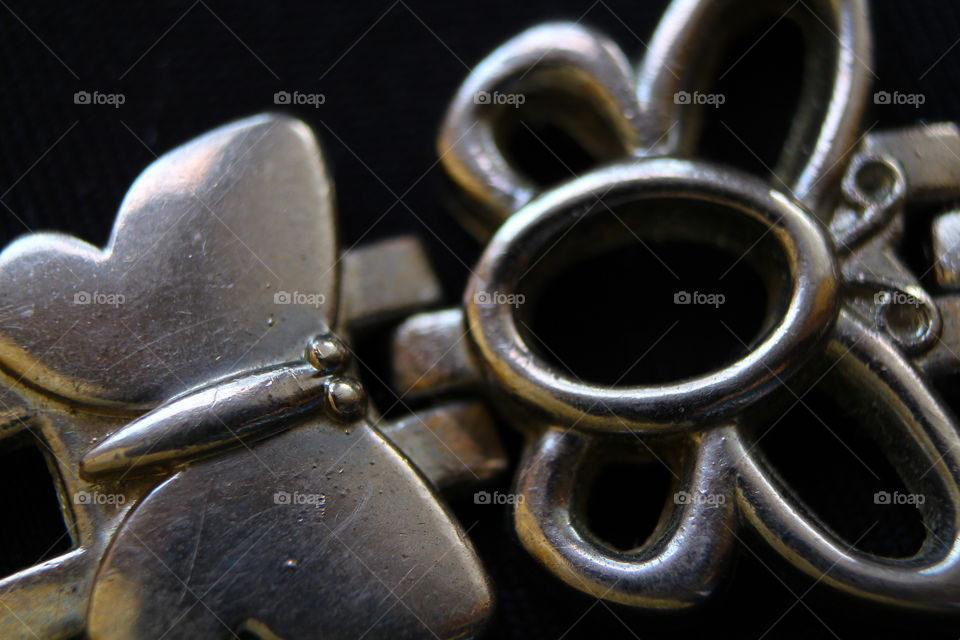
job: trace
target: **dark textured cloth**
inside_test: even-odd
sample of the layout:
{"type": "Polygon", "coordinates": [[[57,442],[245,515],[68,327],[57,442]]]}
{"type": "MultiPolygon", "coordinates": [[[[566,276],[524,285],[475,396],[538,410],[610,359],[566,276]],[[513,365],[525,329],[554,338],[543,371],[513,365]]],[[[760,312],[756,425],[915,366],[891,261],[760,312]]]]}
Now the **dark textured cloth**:
{"type": "MultiPolygon", "coordinates": [[[[102,245],[127,186],[154,157],[222,123],[273,108],[275,91],[323,93],[325,103],[284,108],[311,123],[322,140],[335,177],[344,246],[402,233],[418,233],[428,246],[451,303],[456,301],[480,248],[441,207],[435,133],[450,98],[467,73],[490,50],[529,25],[565,18],[603,29],[632,56],[639,57],[666,3],[661,0],[427,2],[400,0],[394,3],[348,2],[44,2],[9,0],[0,7],[0,135],[0,239],[5,242],[29,230],[59,230],[102,245]],[[75,104],[77,91],[124,94],[121,106],[75,104]]],[[[488,566],[498,594],[498,612],[488,637],[525,639],[586,638],[954,638],[960,625],[855,603],[799,574],[746,530],[740,560],[713,604],[700,612],[660,616],[643,614],[575,593],[548,575],[518,546],[505,508],[474,504],[468,495],[454,506],[488,566]]],[[[946,0],[886,1],[874,3],[876,90],[924,94],[925,103],[872,109],[866,127],[960,118],[960,5],[946,0]]],[[[881,553],[907,553],[923,535],[917,522],[902,522],[849,497],[870,495],[877,484],[829,433],[813,437],[818,420],[798,414],[771,434],[768,454],[785,476],[839,532],[881,553]]],[[[704,154],[758,170],[759,161],[717,123],[721,118],[766,162],[776,157],[777,135],[789,121],[799,75],[799,49],[790,33],[777,29],[762,40],[725,81],[725,90],[751,97],[748,108],[726,106],[707,128],[704,154]]],[[[614,529],[651,527],[670,488],[658,472],[619,469],[597,482],[598,519],[614,529]]],[[[697,355],[681,333],[666,344],[660,362],[697,355]]],[[[630,299],[608,308],[644,323],[646,308],[630,299]]],[[[382,339],[367,345],[370,365],[385,377],[382,339]]],[[[24,536],[42,535],[48,520],[31,520],[28,513],[17,522],[24,536]]],[[[616,298],[630,282],[630,274],[616,273],[602,293],[616,298]]],[[[828,406],[823,412],[847,441],[846,423],[828,406]]],[[[869,445],[850,435],[852,447],[873,466],[869,445]]],[[[505,427],[505,436],[516,460],[520,439],[505,427]]],[[[602,334],[605,318],[598,311],[585,317],[602,334]]],[[[574,288],[570,305],[589,292],[574,288]]],[[[490,489],[509,490],[509,478],[490,489]]],[[[918,249],[918,264],[930,257],[918,249]]]]}

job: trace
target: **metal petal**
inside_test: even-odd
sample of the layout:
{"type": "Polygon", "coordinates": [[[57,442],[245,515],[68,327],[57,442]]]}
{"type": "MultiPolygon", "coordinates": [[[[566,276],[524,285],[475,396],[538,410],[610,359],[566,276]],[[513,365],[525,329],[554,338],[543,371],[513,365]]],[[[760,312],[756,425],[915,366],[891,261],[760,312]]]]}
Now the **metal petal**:
{"type": "MultiPolygon", "coordinates": [[[[628,156],[636,147],[638,137],[635,127],[637,111],[630,66],[620,49],[609,39],[580,25],[569,23],[552,23],[533,28],[520,34],[495,50],[469,75],[458,91],[445,117],[438,144],[440,155],[446,170],[458,187],[466,193],[475,219],[469,225],[480,234],[486,234],[535,195],[543,185],[537,185],[517,170],[500,145],[497,126],[515,110],[513,105],[496,103],[499,95],[531,98],[535,92],[551,90],[577,97],[580,111],[555,113],[571,136],[588,150],[601,138],[589,124],[599,119],[614,133],[615,144],[610,159],[628,156]]],[[[551,99],[543,107],[553,108],[551,99]]]]}
{"type": "Polygon", "coordinates": [[[708,88],[703,81],[712,76],[725,46],[734,38],[768,18],[777,20],[782,16],[795,21],[804,31],[809,53],[800,107],[774,173],[807,207],[822,217],[830,213],[823,205],[844,172],[846,158],[859,138],[861,117],[869,92],[872,72],[867,65],[871,54],[871,37],[865,0],[812,0],[800,3],[778,0],[750,3],[749,8],[732,0],[674,0],[661,20],[637,73],[642,146],[655,146],[661,154],[688,155],[693,151],[699,131],[698,109],[694,101],[678,100],[678,95],[708,88]]]}
{"type": "Polygon", "coordinates": [[[528,551],[556,575],[572,586],[600,598],[635,606],[663,609],[679,609],[699,604],[712,593],[729,562],[735,537],[736,514],[731,470],[724,458],[724,429],[717,429],[691,437],[677,495],[691,496],[660,521],[656,532],[640,548],[625,552],[617,551],[597,540],[576,517],[572,499],[584,467],[595,452],[598,439],[573,431],[551,428],[538,438],[527,455],[519,473],[515,524],[519,536],[528,551]]]}
{"type": "MultiPolygon", "coordinates": [[[[738,434],[727,440],[727,449],[736,467],[739,480],[738,500],[746,516],[768,542],[789,561],[817,579],[858,596],[905,606],[955,610],[960,599],[960,440],[950,415],[930,392],[922,378],[887,339],[867,329],[850,315],[843,313],[830,352],[840,376],[854,381],[868,392],[878,407],[903,429],[898,433],[883,433],[883,438],[892,443],[892,459],[908,488],[926,497],[921,509],[928,535],[917,555],[903,559],[880,557],[859,550],[840,540],[837,535],[795,501],[738,434]]],[[[871,423],[864,426],[882,432],[883,426],[871,423]]]]}

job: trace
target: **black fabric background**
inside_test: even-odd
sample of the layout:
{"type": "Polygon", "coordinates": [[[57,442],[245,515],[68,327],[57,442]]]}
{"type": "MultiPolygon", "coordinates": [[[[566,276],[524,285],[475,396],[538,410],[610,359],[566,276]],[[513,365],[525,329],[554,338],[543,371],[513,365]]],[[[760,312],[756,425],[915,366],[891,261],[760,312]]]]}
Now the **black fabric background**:
{"type": "MultiPolygon", "coordinates": [[[[117,206],[130,182],[157,155],[226,121],[272,108],[275,91],[323,92],[326,104],[289,110],[313,125],[322,140],[336,180],[344,246],[406,232],[422,236],[453,303],[480,248],[444,211],[437,196],[441,173],[436,163],[435,134],[449,98],[468,72],[488,51],[526,27],[551,19],[579,20],[603,30],[636,58],[666,4],[663,0],[442,1],[354,2],[44,2],[6,0],[0,3],[0,201],[0,238],[4,243],[27,230],[60,230],[99,244],[106,242],[117,206]],[[119,108],[73,104],[77,90],[124,93],[127,101],[119,108]]],[[[753,538],[715,604],[692,614],[654,616],[603,603],[567,589],[536,566],[514,541],[506,510],[473,504],[468,496],[454,505],[490,570],[500,602],[489,638],[916,638],[958,637],[960,623],[859,604],[811,583],[753,538]]],[[[877,108],[866,121],[879,127],[960,117],[960,5],[946,0],[875,1],[876,89],[925,94],[925,105],[877,108]]],[[[749,109],[726,109],[721,117],[765,160],[772,160],[799,75],[797,56],[789,36],[775,31],[751,51],[725,89],[755,96],[749,109]]],[[[876,517],[847,508],[838,494],[852,487],[868,495],[872,489],[829,435],[816,441],[787,421],[779,434],[784,468],[792,465],[799,487],[857,539],[876,517]]],[[[656,513],[667,487],[662,478],[621,470],[611,476],[601,504],[614,524],[645,522],[638,511],[656,513]]],[[[715,125],[708,131],[707,154],[758,170],[758,160],[715,125]]],[[[895,550],[917,535],[917,525],[886,519],[869,533],[872,548],[895,550]]],[[[44,522],[25,518],[13,524],[25,537],[43,534],[44,522]]],[[[371,367],[383,369],[382,339],[366,343],[371,367]]],[[[683,340],[665,344],[662,361],[685,350],[683,340]]],[[[630,274],[620,272],[605,285],[612,297],[630,274]]],[[[602,329],[605,315],[595,308],[585,319],[602,329]]],[[[504,430],[514,456],[519,438],[504,430]]],[[[634,312],[631,301],[621,302],[620,313],[634,312]]],[[[509,490],[509,478],[490,489],[509,490]]]]}

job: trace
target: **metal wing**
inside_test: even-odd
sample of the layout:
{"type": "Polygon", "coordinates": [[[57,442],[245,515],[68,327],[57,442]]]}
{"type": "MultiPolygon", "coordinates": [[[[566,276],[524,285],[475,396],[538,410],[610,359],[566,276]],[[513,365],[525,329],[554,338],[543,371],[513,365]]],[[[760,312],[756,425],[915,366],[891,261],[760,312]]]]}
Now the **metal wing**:
{"type": "Polygon", "coordinates": [[[319,147],[309,128],[300,121],[276,115],[262,115],[224,126],[158,158],[135,182],[122,203],[109,245],[103,250],[61,234],[31,234],[11,244],[0,256],[0,307],[10,316],[0,329],[0,364],[39,387],[82,404],[141,411],[193,386],[228,374],[294,358],[322,314],[332,325],[336,310],[336,251],[333,191],[319,147]]]}
{"type": "Polygon", "coordinates": [[[408,462],[364,420],[346,426],[325,420],[303,419],[293,429],[256,445],[197,463],[172,477],[143,500],[118,533],[102,564],[94,588],[88,624],[90,637],[98,640],[231,637],[244,631],[259,638],[471,638],[491,612],[492,596],[477,557],[463,533],[408,462]]]}
{"type": "MultiPolygon", "coordinates": [[[[5,606],[0,613],[1,637],[70,636],[82,633],[94,573],[111,535],[139,498],[156,483],[156,476],[116,484],[92,482],[78,475],[79,462],[89,450],[141,412],[187,389],[237,370],[255,369],[298,357],[305,341],[325,319],[332,323],[336,309],[333,193],[319,146],[306,125],[285,117],[265,114],[222,127],[160,157],[141,174],[122,203],[112,236],[104,250],[62,234],[33,234],[17,240],[0,253],[0,308],[5,316],[0,332],[0,401],[12,416],[22,412],[48,452],[75,548],[64,555],[0,579],[5,606]],[[78,501],[77,495],[123,492],[125,504],[102,505],[78,501]],[[281,304],[296,292],[316,305],[281,304]]],[[[23,420],[3,420],[17,427],[23,420]]]]}

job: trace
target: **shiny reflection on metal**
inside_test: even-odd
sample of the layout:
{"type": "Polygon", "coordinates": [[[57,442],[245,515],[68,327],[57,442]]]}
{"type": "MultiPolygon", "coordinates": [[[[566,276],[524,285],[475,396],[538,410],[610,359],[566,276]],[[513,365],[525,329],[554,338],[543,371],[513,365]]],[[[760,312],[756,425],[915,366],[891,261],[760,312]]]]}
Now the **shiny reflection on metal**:
{"type": "MultiPolygon", "coordinates": [[[[438,140],[443,164],[457,189],[458,215],[479,236],[492,239],[471,278],[462,308],[411,317],[395,334],[396,378],[422,397],[434,390],[482,388],[493,405],[528,437],[517,480],[516,531],[527,550],[566,583],[600,598],[649,609],[681,609],[705,601],[719,582],[741,537],[737,529],[748,525],[788,561],[817,580],[859,597],[898,606],[951,611],[960,606],[960,444],[956,423],[932,388],[930,376],[960,369],[960,295],[932,297],[897,256],[907,204],[956,197],[960,188],[960,136],[950,123],[863,134],[860,121],[870,95],[871,34],[864,0],[820,0],[798,4],[780,0],[751,3],[749,12],[729,0],[673,0],[635,71],[612,41],[578,24],[549,24],[531,29],[498,48],[468,76],[449,109],[438,140]],[[618,244],[583,245],[624,234],[624,225],[641,238],[699,239],[721,245],[759,221],[777,250],[759,257],[742,250],[761,276],[784,275],[788,302],[769,310],[765,330],[742,359],[707,375],[653,387],[587,385],[539,356],[516,321],[516,292],[535,302],[545,280],[534,272],[557,271],[618,244]],[[772,391],[785,387],[801,398],[819,372],[828,393],[865,414],[863,425],[884,448],[909,490],[926,495],[921,511],[929,535],[910,558],[887,558],[864,553],[831,531],[775,473],[756,449],[753,421],[775,409],[772,391]],[[725,46],[761,20],[792,19],[804,33],[808,54],[800,107],[773,174],[762,180],[694,159],[704,108],[683,96],[705,91],[725,46]],[[655,532],[636,549],[617,550],[593,533],[582,517],[583,483],[612,450],[658,451],[676,476],[675,494],[690,498],[668,504],[655,532]],[[504,148],[504,132],[517,127],[524,111],[563,129],[597,161],[598,168],[556,186],[532,183],[504,148]],[[711,236],[699,229],[710,217],[683,218],[703,200],[728,217],[724,231],[711,236]],[[500,93],[526,96],[522,110],[475,97],[500,93]],[[563,236],[582,239],[573,251],[548,251],[563,236]],[[545,93],[577,99],[535,100],[545,93]],[[654,195],[672,206],[655,209],[654,195]]],[[[960,238],[949,219],[937,225],[938,278],[949,284],[960,238]]]]}
{"type": "Polygon", "coordinates": [[[284,429],[292,418],[313,414],[322,408],[328,381],[320,375],[312,365],[303,363],[289,363],[238,376],[229,380],[217,382],[176,398],[139,418],[109,436],[83,457],[80,468],[81,474],[90,478],[147,469],[160,465],[171,467],[210,452],[239,445],[242,439],[249,442],[272,435],[284,429]]]}
{"type": "Polygon", "coordinates": [[[932,231],[932,246],[935,262],[934,266],[938,284],[941,288],[951,291],[960,290],[960,211],[951,211],[942,214],[934,220],[932,231]]]}
{"type": "Polygon", "coordinates": [[[531,28],[498,48],[476,67],[457,92],[442,126],[438,146],[444,167],[466,196],[469,229],[488,236],[501,222],[541,191],[526,178],[499,146],[498,129],[516,108],[477,96],[507,94],[540,95],[581,98],[576,115],[563,107],[570,101],[544,99],[544,116],[552,117],[567,133],[598,160],[661,155],[693,155],[705,108],[700,103],[677,98],[704,89],[704,75],[736,34],[784,16],[802,28],[809,49],[817,51],[814,64],[805,78],[803,99],[773,175],[816,214],[844,172],[844,158],[861,136],[860,123],[869,93],[872,72],[863,62],[871,57],[869,23],[864,1],[813,0],[799,7],[787,0],[754,1],[747,12],[733,0],[674,0],[648,44],[645,56],[634,70],[615,42],[579,24],[555,23],[531,28]],[[724,37],[705,37],[720,32],[724,37]]]}
{"type": "Polygon", "coordinates": [[[65,235],[35,234],[16,241],[0,254],[0,305],[12,314],[0,330],[0,436],[31,428],[47,446],[62,508],[74,545],[69,553],[0,579],[0,638],[89,638],[98,640],[231,637],[244,631],[265,638],[470,637],[478,633],[493,608],[490,586],[468,539],[410,460],[428,463],[438,483],[450,476],[450,458],[461,456],[488,478],[503,457],[482,408],[460,413],[442,405],[428,409],[445,425],[444,459],[436,464],[422,443],[405,456],[373,424],[379,421],[354,373],[347,333],[437,302],[439,288],[416,241],[392,239],[342,256],[337,248],[332,186],[319,145],[303,122],[267,114],[224,126],[159,158],[138,178],[123,201],[108,247],[102,250],[65,235]]]}
{"type": "MultiPolygon", "coordinates": [[[[606,432],[674,430],[722,421],[776,388],[779,378],[792,374],[832,326],[837,310],[837,274],[826,235],[802,209],[758,180],[707,164],[668,159],[653,159],[609,166],[548,192],[510,218],[494,235],[474,271],[464,298],[466,317],[488,376],[514,397],[543,411],[550,420],[577,425],[577,429],[606,432]],[[639,205],[659,197],[667,199],[678,219],[684,206],[699,201],[721,207],[761,225],[758,237],[772,239],[783,257],[787,294],[765,337],[747,355],[719,371],[673,384],[613,388],[585,383],[558,371],[526,344],[516,321],[519,305],[499,304],[499,298],[520,295],[520,279],[530,273],[536,261],[575,225],[588,225],[591,218],[604,218],[608,224],[621,224],[608,207],[639,205]]],[[[677,220],[652,219],[644,229],[651,235],[676,234],[677,220]]],[[[686,223],[690,233],[702,234],[695,221],[686,223]]]]}
{"type": "Polygon", "coordinates": [[[305,358],[309,364],[321,373],[326,374],[344,370],[350,360],[351,355],[347,346],[335,335],[330,332],[316,335],[310,340],[305,349],[305,358]]]}

